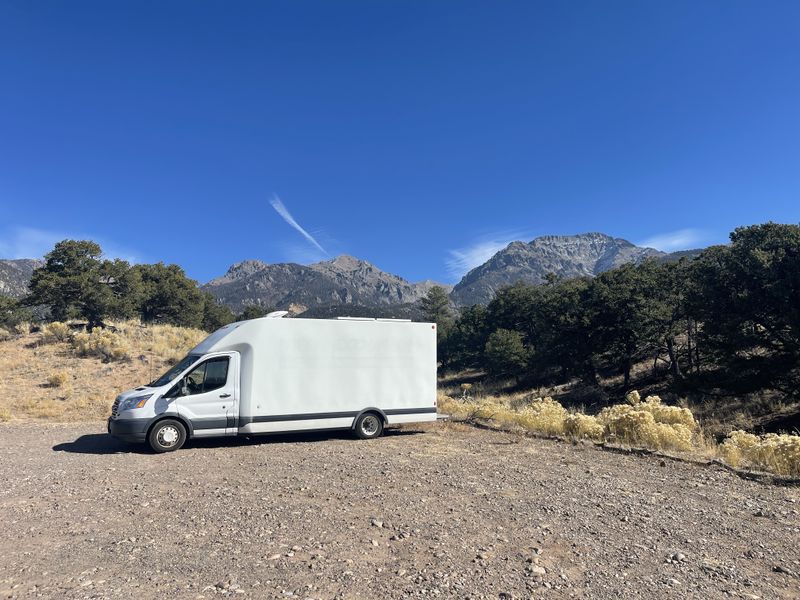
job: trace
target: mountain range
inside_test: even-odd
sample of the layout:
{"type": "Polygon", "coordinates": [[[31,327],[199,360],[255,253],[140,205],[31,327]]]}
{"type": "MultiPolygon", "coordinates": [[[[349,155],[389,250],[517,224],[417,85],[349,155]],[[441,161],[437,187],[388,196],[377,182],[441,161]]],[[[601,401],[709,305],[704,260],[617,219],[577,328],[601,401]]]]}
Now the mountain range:
{"type": "MultiPolygon", "coordinates": [[[[418,302],[436,284],[448,291],[455,305],[487,304],[500,288],[520,281],[537,284],[549,273],[565,278],[593,276],[626,263],[638,263],[648,258],[665,261],[698,255],[699,250],[666,253],[650,248],[637,246],[626,240],[599,233],[586,233],[577,235],[539,237],[529,242],[514,241],[480,266],[470,270],[454,287],[429,281],[413,283],[387,272],[364,260],[346,255],[309,265],[290,263],[268,264],[258,260],[246,260],[232,265],[225,274],[206,283],[202,288],[237,312],[249,305],[289,310],[311,316],[361,315],[365,311],[381,316],[414,317],[419,313],[418,302]]],[[[24,295],[32,270],[43,263],[35,260],[0,260],[0,293],[17,297],[24,295]]]]}
{"type": "Polygon", "coordinates": [[[366,261],[351,256],[343,255],[330,260],[308,265],[292,263],[267,264],[257,260],[247,260],[231,266],[224,276],[212,280],[202,287],[236,312],[251,304],[267,307],[306,309],[311,307],[334,306],[360,306],[375,307],[416,303],[437,283],[430,281],[411,283],[400,277],[383,271],[366,261]]]}
{"type": "Polygon", "coordinates": [[[9,296],[13,298],[20,298],[26,295],[28,290],[28,285],[34,270],[44,264],[43,260],[29,259],[0,259],[0,295],[9,296]]]}

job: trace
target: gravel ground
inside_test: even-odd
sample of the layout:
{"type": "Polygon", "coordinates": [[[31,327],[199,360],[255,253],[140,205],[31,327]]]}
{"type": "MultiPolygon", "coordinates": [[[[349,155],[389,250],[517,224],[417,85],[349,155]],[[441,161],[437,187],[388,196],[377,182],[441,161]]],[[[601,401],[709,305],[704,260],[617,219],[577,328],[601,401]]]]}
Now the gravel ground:
{"type": "Polygon", "coordinates": [[[451,425],[402,430],[373,441],[355,441],[346,434],[314,434],[193,443],[179,452],[156,456],[139,447],[123,445],[105,435],[101,424],[65,425],[11,424],[0,426],[0,462],[2,522],[0,533],[0,597],[89,598],[390,598],[409,597],[500,598],[552,597],[557,598],[800,598],[800,490],[743,480],[721,469],[606,452],[597,449],[451,425]]]}

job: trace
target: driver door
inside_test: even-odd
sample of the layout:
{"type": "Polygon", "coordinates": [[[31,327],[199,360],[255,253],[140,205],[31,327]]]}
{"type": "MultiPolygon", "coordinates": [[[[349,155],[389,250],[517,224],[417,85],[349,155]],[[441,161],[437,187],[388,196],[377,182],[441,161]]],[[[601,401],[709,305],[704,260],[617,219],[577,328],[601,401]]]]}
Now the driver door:
{"type": "Polygon", "coordinates": [[[213,356],[205,360],[192,369],[183,379],[184,393],[177,400],[178,412],[191,422],[194,437],[225,435],[228,431],[229,416],[236,415],[236,374],[238,370],[237,358],[235,354],[213,356]]]}

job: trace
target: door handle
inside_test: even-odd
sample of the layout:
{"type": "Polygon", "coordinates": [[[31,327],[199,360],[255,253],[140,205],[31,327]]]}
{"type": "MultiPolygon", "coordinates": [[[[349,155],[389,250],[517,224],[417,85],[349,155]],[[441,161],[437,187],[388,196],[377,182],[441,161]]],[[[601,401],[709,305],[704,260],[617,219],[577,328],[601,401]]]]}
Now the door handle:
{"type": "Polygon", "coordinates": [[[231,394],[227,393],[220,395],[220,398],[227,398],[231,396],[231,394]]]}

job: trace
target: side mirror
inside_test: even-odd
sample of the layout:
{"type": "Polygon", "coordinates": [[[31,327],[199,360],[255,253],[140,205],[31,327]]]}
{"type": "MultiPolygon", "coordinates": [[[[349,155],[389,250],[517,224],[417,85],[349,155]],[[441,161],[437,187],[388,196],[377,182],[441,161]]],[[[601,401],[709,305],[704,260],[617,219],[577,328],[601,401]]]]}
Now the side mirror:
{"type": "Polygon", "coordinates": [[[179,396],[185,396],[189,395],[189,391],[187,382],[186,378],[185,378],[181,380],[179,390],[179,396]]]}

